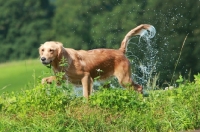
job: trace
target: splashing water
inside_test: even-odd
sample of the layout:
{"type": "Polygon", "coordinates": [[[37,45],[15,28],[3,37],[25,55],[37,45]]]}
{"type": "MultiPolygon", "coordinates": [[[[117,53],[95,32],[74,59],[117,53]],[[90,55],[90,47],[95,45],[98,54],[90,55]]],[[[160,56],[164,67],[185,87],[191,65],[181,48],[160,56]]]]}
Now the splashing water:
{"type": "Polygon", "coordinates": [[[158,50],[155,49],[156,45],[154,41],[152,41],[152,38],[155,36],[156,32],[155,28],[152,25],[151,28],[148,30],[143,30],[143,31],[139,38],[139,41],[140,42],[136,43],[129,41],[129,47],[127,53],[128,58],[131,60],[132,70],[132,76],[134,80],[135,81],[146,89],[155,89],[156,87],[156,83],[158,79],[158,73],[156,73],[157,64],[157,56],[158,50]]]}
{"type": "MultiPolygon", "coordinates": [[[[128,45],[127,55],[131,63],[132,67],[132,76],[135,82],[136,82],[141,85],[146,89],[155,89],[155,86],[157,78],[156,78],[158,74],[156,72],[157,64],[158,64],[156,60],[157,60],[156,56],[158,52],[155,48],[157,46],[156,45],[152,39],[155,36],[156,32],[155,28],[153,26],[148,30],[143,30],[142,33],[139,38],[139,42],[137,43],[131,42],[131,40],[136,37],[134,37],[129,40],[128,45]]],[[[120,87],[117,78],[111,78],[110,80],[112,85],[111,86],[112,88],[119,87],[120,87]]],[[[75,94],[78,96],[82,96],[82,86],[75,88],[75,94]]],[[[102,85],[98,82],[94,82],[94,87],[98,87],[102,85]]]]}

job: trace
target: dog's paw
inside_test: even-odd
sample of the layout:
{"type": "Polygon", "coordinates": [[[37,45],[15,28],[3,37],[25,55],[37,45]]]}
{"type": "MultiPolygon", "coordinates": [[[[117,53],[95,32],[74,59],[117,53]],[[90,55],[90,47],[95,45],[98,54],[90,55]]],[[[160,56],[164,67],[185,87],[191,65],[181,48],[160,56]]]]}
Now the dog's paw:
{"type": "Polygon", "coordinates": [[[43,78],[41,81],[42,84],[46,84],[44,83],[50,84],[54,81],[56,81],[56,77],[55,76],[51,76],[49,77],[43,78]]]}

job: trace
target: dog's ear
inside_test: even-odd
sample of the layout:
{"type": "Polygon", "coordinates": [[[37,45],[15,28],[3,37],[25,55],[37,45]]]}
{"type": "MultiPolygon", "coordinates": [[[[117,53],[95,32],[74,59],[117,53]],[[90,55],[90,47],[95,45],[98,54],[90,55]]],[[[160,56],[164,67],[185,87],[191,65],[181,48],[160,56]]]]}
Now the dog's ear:
{"type": "Polygon", "coordinates": [[[54,42],[56,43],[58,48],[57,47],[58,53],[58,58],[61,59],[62,57],[64,48],[62,43],[58,42],[54,42]]]}
{"type": "Polygon", "coordinates": [[[42,43],[38,49],[39,53],[40,53],[43,45],[42,43]]]}

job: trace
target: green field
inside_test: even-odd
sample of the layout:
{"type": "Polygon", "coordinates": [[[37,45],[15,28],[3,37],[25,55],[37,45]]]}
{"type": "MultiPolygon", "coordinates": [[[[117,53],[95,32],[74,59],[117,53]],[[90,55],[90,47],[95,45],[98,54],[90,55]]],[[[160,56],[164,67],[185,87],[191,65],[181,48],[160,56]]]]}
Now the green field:
{"type": "Polygon", "coordinates": [[[31,60],[17,61],[4,63],[0,64],[0,93],[5,92],[16,91],[21,89],[25,89],[29,88],[29,85],[29,84],[33,85],[30,88],[33,88],[34,84],[36,84],[41,76],[45,76],[44,73],[50,72],[50,70],[41,64],[39,60],[37,59],[33,59],[35,60],[31,60]]]}

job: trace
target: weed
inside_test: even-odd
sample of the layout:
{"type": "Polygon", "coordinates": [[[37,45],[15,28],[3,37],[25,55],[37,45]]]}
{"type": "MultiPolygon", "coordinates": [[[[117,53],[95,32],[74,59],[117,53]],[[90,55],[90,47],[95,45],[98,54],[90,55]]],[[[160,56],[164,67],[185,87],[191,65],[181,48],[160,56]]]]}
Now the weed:
{"type": "Polygon", "coordinates": [[[170,85],[172,85],[172,83],[175,73],[177,67],[180,60],[180,58],[184,45],[187,38],[188,34],[187,34],[183,42],[179,55],[174,68],[171,80],[170,85]]]}

